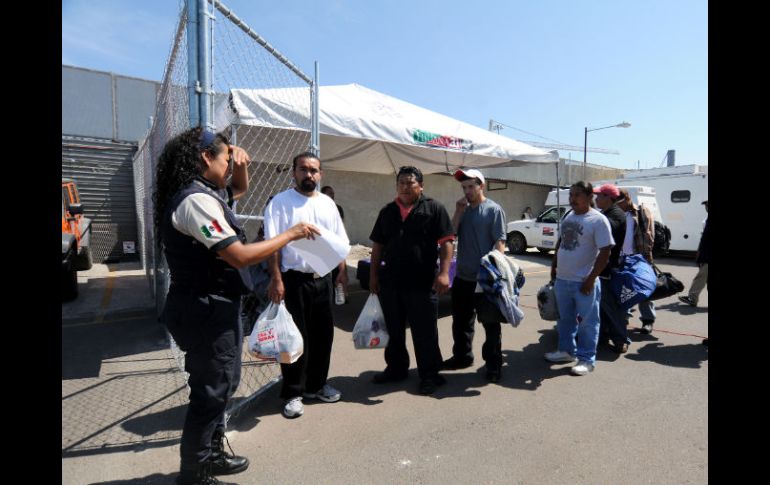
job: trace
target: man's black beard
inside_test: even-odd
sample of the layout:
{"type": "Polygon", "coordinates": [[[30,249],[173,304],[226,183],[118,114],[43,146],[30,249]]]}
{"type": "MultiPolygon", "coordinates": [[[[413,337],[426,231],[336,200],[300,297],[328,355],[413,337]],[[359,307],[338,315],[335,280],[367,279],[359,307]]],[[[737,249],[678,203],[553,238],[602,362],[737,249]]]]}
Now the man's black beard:
{"type": "Polygon", "coordinates": [[[310,192],[315,191],[317,185],[315,181],[311,179],[306,179],[300,183],[300,189],[304,192],[310,192]]]}

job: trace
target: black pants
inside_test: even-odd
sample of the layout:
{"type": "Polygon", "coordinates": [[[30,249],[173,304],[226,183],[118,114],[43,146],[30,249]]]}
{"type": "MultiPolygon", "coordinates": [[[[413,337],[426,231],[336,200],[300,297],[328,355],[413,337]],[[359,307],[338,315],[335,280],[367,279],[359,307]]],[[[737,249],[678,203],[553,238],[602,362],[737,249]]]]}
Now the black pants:
{"type": "Polygon", "coordinates": [[[312,274],[301,273],[294,271],[288,271],[281,274],[285,289],[284,302],[304,340],[304,351],[302,356],[293,364],[280,364],[283,378],[281,397],[287,399],[301,396],[303,392],[316,392],[326,384],[330,362],[334,330],[332,314],[333,288],[330,273],[323,278],[313,279],[312,274]]]}
{"type": "Polygon", "coordinates": [[[486,318],[487,313],[498,313],[497,308],[492,311],[482,311],[481,305],[488,305],[484,310],[489,310],[494,305],[483,301],[484,295],[474,293],[476,282],[471,282],[455,277],[451,288],[452,300],[452,313],[453,355],[459,359],[473,359],[472,344],[474,333],[474,325],[477,312],[486,334],[486,339],[482,347],[482,356],[489,370],[499,370],[502,365],[501,336],[501,317],[495,320],[486,318]]]}
{"type": "Polygon", "coordinates": [[[406,322],[409,320],[419,376],[422,379],[436,377],[441,367],[442,359],[438,341],[437,317],[438,295],[432,290],[418,290],[405,287],[397,288],[381,287],[379,295],[389,336],[389,342],[385,350],[386,372],[396,374],[407,374],[410,362],[406,346],[406,322]]]}
{"type": "Polygon", "coordinates": [[[601,290],[600,311],[600,340],[611,340],[616,346],[620,346],[625,343],[632,343],[628,333],[628,315],[626,311],[621,309],[620,305],[615,295],[612,290],[609,279],[600,277],[601,290]]]}
{"type": "Polygon", "coordinates": [[[189,373],[188,384],[190,388],[189,404],[182,433],[180,452],[182,466],[194,466],[207,460],[211,452],[211,439],[216,430],[223,434],[225,430],[224,412],[240,381],[243,333],[240,318],[240,297],[228,298],[211,295],[197,296],[189,292],[176,291],[172,288],[169,292],[161,318],[180,349],[185,352],[185,370],[189,373]]]}

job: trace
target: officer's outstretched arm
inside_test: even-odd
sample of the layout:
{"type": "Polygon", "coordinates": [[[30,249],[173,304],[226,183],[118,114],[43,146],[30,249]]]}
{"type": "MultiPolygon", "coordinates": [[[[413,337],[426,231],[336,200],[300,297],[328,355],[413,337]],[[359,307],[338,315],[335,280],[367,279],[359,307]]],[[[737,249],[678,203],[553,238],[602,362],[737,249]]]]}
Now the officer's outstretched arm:
{"type": "Polygon", "coordinates": [[[274,253],[282,248],[291,241],[304,238],[314,239],[315,235],[320,235],[319,229],[312,224],[301,222],[272,238],[267,240],[246,244],[242,244],[239,240],[216,253],[230,265],[238,269],[264,261],[274,253]]]}

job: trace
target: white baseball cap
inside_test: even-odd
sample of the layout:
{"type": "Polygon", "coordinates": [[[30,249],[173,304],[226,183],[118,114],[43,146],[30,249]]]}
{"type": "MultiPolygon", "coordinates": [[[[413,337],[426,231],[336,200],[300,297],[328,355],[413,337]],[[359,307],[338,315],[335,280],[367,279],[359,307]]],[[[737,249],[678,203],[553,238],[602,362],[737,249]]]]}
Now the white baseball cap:
{"type": "Polygon", "coordinates": [[[475,169],[458,169],[454,174],[454,178],[460,181],[463,176],[470,178],[478,178],[482,184],[485,184],[485,179],[483,175],[479,170],[475,169]]]}

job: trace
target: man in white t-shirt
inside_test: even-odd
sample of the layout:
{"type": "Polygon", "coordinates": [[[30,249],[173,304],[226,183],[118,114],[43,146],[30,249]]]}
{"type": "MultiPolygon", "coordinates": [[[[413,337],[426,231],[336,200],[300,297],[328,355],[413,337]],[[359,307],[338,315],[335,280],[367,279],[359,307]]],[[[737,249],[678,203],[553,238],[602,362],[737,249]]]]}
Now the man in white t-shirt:
{"type": "Polygon", "coordinates": [[[560,317],[557,323],[558,338],[558,350],[544,354],[547,361],[558,363],[570,363],[578,361],[571,369],[573,375],[584,375],[594,370],[600,323],[599,313],[600,309],[601,289],[596,280],[608,262],[611,248],[615,245],[607,218],[589,205],[594,195],[591,183],[580,181],[570,187],[569,202],[572,210],[561,223],[561,234],[552,263],[551,279],[555,281],[554,288],[560,317]]]}
{"type": "MultiPolygon", "coordinates": [[[[331,274],[317,275],[309,264],[289,245],[269,259],[270,283],[268,289],[268,297],[277,304],[283,299],[304,340],[304,352],[298,360],[291,364],[280,364],[283,378],[281,396],[285,400],[283,414],[286,418],[296,418],[304,413],[303,397],[328,402],[340,401],[341,393],[327,383],[334,330],[332,316],[332,308],[334,285],[341,284],[346,288],[348,281],[345,259],[338,265],[339,273],[333,283],[331,274]]],[[[293,175],[296,186],[274,196],[266,208],[264,215],[265,237],[270,238],[299,221],[306,221],[336,234],[347,244],[349,240],[335,203],[332,199],[316,190],[321,180],[321,161],[312,153],[306,152],[296,156],[293,161],[293,175]]]]}

